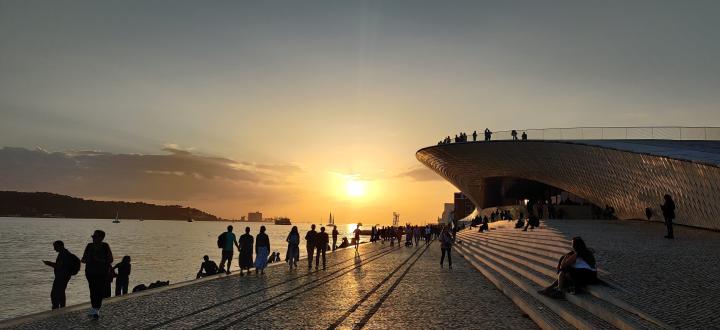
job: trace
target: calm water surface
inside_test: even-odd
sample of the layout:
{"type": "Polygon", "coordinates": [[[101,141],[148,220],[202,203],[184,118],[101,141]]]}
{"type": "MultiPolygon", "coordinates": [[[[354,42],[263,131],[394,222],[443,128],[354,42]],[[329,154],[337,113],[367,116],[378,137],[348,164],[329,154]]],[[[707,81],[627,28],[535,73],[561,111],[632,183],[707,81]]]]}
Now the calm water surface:
{"type": "MultiPolygon", "coordinates": [[[[224,231],[228,223],[220,222],[195,222],[151,220],[123,220],[117,225],[106,219],[49,219],[27,218],[0,218],[0,291],[2,295],[0,302],[0,320],[51,309],[50,294],[53,278],[53,269],[43,264],[42,260],[55,261],[57,253],[53,250],[52,241],[62,240],[70,251],[80,258],[86,245],[91,241],[90,236],[96,228],[106,231],[106,239],[112,250],[116,264],[125,254],[132,257],[132,271],[129,288],[159,280],[168,280],[173,283],[194,279],[205,253],[219,265],[221,253],[216,244],[217,236],[224,231]]],[[[265,225],[271,242],[271,250],[280,252],[283,261],[288,243],[284,242],[292,226],[284,226],[260,223],[233,223],[235,234],[244,233],[245,226],[250,226],[253,237],[257,234],[261,225],[265,225]]],[[[82,270],[71,279],[67,289],[67,306],[89,301],[87,283],[82,270]]],[[[338,225],[339,241],[344,236],[350,237],[355,225],[338,225]]],[[[297,223],[302,238],[311,224],[297,223]]],[[[237,270],[237,254],[236,250],[232,268],[237,270]]],[[[305,256],[304,243],[301,243],[301,257],[305,256]]]]}

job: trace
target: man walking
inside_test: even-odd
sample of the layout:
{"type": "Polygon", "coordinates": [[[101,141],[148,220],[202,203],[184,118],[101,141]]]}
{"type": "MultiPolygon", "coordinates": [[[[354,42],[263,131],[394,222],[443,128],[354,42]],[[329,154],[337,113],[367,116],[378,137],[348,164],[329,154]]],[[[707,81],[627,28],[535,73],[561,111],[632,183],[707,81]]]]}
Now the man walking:
{"type": "Polygon", "coordinates": [[[328,239],[328,235],[325,231],[325,227],[321,227],[320,232],[316,234],[315,241],[317,252],[316,250],[315,270],[317,270],[319,266],[319,260],[322,254],[323,270],[327,269],[326,268],[326,256],[327,246],[329,241],[328,239]]]}
{"type": "Polygon", "coordinates": [[[239,246],[237,242],[235,234],[233,232],[233,226],[229,225],[226,232],[222,234],[219,238],[219,242],[222,247],[222,252],[221,256],[220,269],[225,269],[226,275],[231,273],[230,269],[233,256],[234,248],[237,247],[239,251],[239,246]],[[224,264],[227,262],[227,265],[224,264]]]}
{"type": "Polygon", "coordinates": [[[55,263],[47,260],[43,261],[44,264],[53,268],[55,277],[51,292],[51,299],[52,309],[62,308],[66,306],[66,298],[65,291],[68,283],[72,275],[76,274],[80,267],[80,260],[66,249],[65,249],[63,241],[58,240],[53,243],[54,250],[58,253],[55,263]]]}
{"type": "Polygon", "coordinates": [[[668,193],[664,197],[665,203],[661,207],[665,221],[665,224],[667,228],[667,235],[663,237],[670,239],[674,239],[673,228],[673,220],[675,217],[675,204],[672,198],[668,193]]]}
{"type": "Polygon", "coordinates": [[[311,226],[311,230],[307,232],[305,237],[306,243],[306,248],[308,256],[308,270],[312,269],[312,264],[313,254],[316,245],[315,242],[317,232],[315,230],[316,227],[313,223],[311,226]]]}

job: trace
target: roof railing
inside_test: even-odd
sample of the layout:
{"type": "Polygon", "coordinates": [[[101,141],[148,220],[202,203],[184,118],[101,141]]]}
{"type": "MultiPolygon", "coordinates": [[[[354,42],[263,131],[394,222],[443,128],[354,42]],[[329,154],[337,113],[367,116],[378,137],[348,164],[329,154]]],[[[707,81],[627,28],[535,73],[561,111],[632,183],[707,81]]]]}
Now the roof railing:
{"type": "MultiPolygon", "coordinates": [[[[656,127],[583,127],[561,128],[527,129],[519,129],[515,130],[517,139],[521,139],[523,133],[526,133],[529,140],[608,140],[621,139],[625,140],[640,139],[683,140],[704,140],[713,141],[720,140],[720,127],[691,127],[669,126],[660,126],[656,127]]],[[[512,130],[506,130],[492,132],[491,140],[513,140],[512,130]]],[[[477,130],[477,141],[484,141],[484,132],[481,130],[477,130]]],[[[468,142],[473,141],[472,132],[465,132],[468,136],[468,142]]],[[[452,142],[454,142],[454,136],[451,136],[452,142]]]]}

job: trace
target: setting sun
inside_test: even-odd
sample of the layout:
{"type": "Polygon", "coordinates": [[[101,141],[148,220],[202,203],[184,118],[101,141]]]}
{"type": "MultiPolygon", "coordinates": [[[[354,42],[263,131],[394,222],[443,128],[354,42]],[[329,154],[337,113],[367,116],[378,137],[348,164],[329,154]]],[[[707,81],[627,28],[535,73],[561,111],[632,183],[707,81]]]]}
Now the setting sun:
{"type": "Polygon", "coordinates": [[[365,195],[366,191],[365,183],[361,181],[359,181],[355,179],[350,179],[346,184],[346,192],[348,196],[355,197],[359,197],[365,195]]]}

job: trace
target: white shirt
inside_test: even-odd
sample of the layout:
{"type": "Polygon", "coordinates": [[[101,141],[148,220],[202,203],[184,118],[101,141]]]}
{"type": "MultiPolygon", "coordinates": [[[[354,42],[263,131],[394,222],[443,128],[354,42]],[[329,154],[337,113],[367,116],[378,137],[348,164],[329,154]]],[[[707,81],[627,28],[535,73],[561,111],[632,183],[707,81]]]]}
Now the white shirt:
{"type": "Polygon", "coordinates": [[[596,271],[596,269],[591,267],[587,262],[580,257],[576,257],[576,260],[573,266],[573,268],[580,269],[588,269],[594,271],[596,271]]]}

